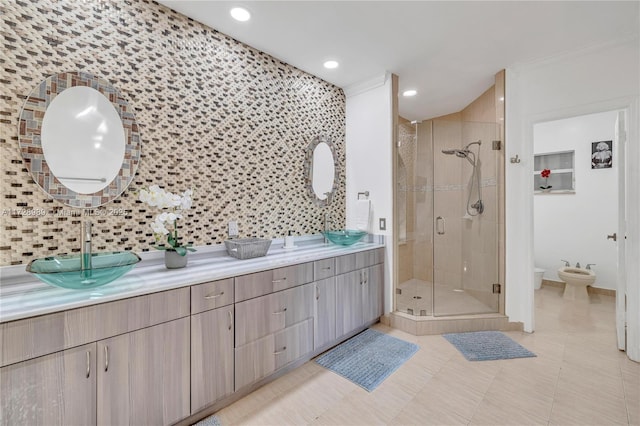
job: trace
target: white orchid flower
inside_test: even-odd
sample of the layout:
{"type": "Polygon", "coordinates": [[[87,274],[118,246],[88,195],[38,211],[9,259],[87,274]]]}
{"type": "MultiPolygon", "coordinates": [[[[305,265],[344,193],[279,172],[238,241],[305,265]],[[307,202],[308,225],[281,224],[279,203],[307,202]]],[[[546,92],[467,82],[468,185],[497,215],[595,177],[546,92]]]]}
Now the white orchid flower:
{"type": "Polygon", "coordinates": [[[169,232],[166,228],[163,222],[157,221],[152,222],[150,226],[155,234],[158,234],[167,235],[169,232]]]}

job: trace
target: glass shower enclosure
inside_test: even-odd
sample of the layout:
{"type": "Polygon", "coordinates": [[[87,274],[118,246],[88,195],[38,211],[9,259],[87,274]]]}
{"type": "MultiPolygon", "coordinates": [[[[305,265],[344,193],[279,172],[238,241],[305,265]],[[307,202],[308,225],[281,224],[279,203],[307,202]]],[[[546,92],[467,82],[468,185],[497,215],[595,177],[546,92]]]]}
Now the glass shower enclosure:
{"type": "Polygon", "coordinates": [[[498,209],[499,197],[498,151],[493,149],[493,141],[499,140],[499,127],[497,123],[465,122],[458,120],[436,119],[420,122],[399,121],[396,172],[397,251],[398,255],[394,310],[419,317],[494,313],[499,311],[499,277],[498,245],[499,237],[498,209]]]}

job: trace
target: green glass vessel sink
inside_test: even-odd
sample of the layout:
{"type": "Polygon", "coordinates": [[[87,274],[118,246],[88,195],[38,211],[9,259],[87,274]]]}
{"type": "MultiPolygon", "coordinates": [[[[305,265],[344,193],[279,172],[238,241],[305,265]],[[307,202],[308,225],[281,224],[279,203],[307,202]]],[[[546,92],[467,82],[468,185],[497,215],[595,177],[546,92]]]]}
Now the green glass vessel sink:
{"type": "Polygon", "coordinates": [[[121,252],[104,252],[91,254],[91,269],[81,270],[81,254],[49,257],[33,260],[27,265],[26,270],[34,275],[42,281],[48,284],[69,289],[89,289],[105,285],[115,280],[130,271],[141,259],[137,254],[126,251],[121,252]]]}
{"type": "Polygon", "coordinates": [[[328,240],[335,244],[346,246],[349,246],[356,243],[362,239],[367,233],[366,231],[352,230],[340,230],[326,231],[322,232],[328,240]]]}

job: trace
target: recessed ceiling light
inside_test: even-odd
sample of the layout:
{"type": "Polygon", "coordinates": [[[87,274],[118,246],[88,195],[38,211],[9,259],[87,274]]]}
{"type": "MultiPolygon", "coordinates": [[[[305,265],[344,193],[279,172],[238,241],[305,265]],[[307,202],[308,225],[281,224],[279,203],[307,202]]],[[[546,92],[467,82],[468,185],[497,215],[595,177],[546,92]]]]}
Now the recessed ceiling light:
{"type": "Polygon", "coordinates": [[[417,95],[417,91],[413,89],[411,89],[403,92],[403,96],[406,97],[411,97],[417,95]]]}
{"type": "Polygon", "coordinates": [[[338,67],[339,65],[339,63],[337,61],[333,60],[329,60],[323,63],[324,67],[328,69],[334,69],[338,67]]]}
{"type": "Polygon", "coordinates": [[[245,9],[240,7],[236,7],[230,10],[230,15],[235,19],[238,21],[243,22],[248,21],[251,17],[251,15],[248,10],[245,9]]]}

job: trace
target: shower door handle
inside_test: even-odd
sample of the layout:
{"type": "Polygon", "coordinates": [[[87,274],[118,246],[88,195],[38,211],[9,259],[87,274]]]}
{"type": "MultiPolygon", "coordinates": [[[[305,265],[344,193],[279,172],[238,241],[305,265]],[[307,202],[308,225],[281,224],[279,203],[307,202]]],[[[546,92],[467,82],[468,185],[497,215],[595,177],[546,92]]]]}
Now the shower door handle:
{"type": "Polygon", "coordinates": [[[445,233],[445,227],[446,223],[444,218],[440,216],[439,215],[436,219],[436,231],[438,235],[444,235],[445,233]]]}

